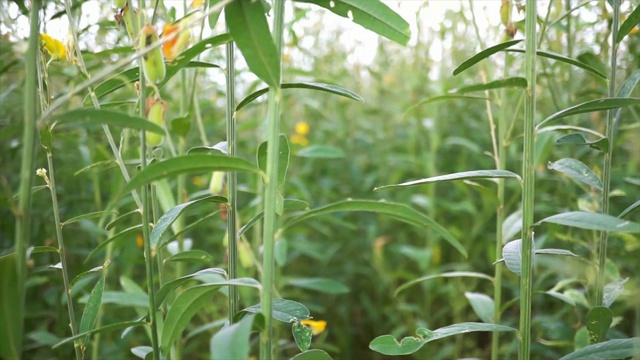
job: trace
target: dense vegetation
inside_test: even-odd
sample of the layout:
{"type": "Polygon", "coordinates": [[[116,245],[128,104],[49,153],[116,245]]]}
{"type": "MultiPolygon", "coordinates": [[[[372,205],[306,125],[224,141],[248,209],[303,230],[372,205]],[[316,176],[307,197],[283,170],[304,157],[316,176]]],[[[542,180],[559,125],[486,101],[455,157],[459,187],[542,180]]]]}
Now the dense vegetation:
{"type": "Polygon", "coordinates": [[[222,358],[371,359],[405,355],[414,359],[491,358],[640,358],[640,237],[640,101],[636,85],[640,78],[640,6],[634,1],[502,1],[500,7],[463,2],[434,24],[428,2],[418,9],[415,32],[393,10],[397,3],[370,0],[224,1],[15,1],[0,12],[0,165],[0,319],[0,358],[222,358]],[[63,18],[72,20],[66,45],[45,32],[63,18]],[[360,25],[381,36],[372,44],[344,38],[360,25]],[[77,25],[86,13],[99,14],[98,24],[77,25]],[[374,47],[376,56],[364,61],[353,54],[374,47]],[[340,26],[328,27],[337,17],[342,15],[340,26]]]}

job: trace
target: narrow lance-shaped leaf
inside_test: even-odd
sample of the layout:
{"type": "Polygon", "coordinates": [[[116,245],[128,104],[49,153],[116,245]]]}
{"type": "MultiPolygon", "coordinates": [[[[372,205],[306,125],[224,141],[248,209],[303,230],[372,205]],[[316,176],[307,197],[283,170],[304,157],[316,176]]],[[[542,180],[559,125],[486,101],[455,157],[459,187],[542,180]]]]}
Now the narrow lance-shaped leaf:
{"type": "Polygon", "coordinates": [[[621,42],[624,37],[630,33],[630,31],[640,23],[640,6],[636,6],[632,12],[627,18],[621,25],[617,33],[616,40],[615,38],[616,43],[621,42]]]}
{"type": "Polygon", "coordinates": [[[484,59],[498,52],[508,48],[516,44],[521,42],[523,40],[511,40],[506,42],[498,44],[481,51],[470,58],[466,60],[461,64],[453,71],[453,75],[457,75],[484,59]]]}
{"type": "Polygon", "coordinates": [[[163,134],[165,129],[143,118],[120,112],[110,110],[88,109],[79,108],[54,116],[54,127],[73,124],[87,126],[107,125],[132,129],[149,131],[154,133],[163,134]]]}
{"type": "Polygon", "coordinates": [[[469,100],[491,100],[485,97],[479,96],[464,95],[456,94],[448,94],[446,95],[436,96],[421,101],[413,105],[406,110],[405,111],[402,118],[406,119],[409,113],[410,113],[417,108],[421,106],[436,102],[448,100],[462,99],[469,100]]]}
{"type": "MultiPolygon", "coordinates": [[[[287,299],[274,299],[272,303],[272,318],[285,323],[290,323],[297,320],[298,321],[308,319],[310,318],[310,312],[303,304],[287,299]]],[[[262,313],[262,304],[257,304],[241,310],[239,317],[246,314],[257,313],[262,313]]]]}
{"type": "Polygon", "coordinates": [[[378,0],[295,0],[299,2],[312,3],[329,10],[337,15],[348,18],[367,29],[398,43],[402,45],[406,45],[410,39],[411,33],[409,25],[404,19],[385,4],[378,0]]]}
{"type": "Polygon", "coordinates": [[[156,304],[159,308],[162,304],[162,303],[170,292],[177,288],[187,281],[199,276],[212,275],[219,275],[225,279],[227,278],[227,274],[225,270],[218,268],[207,268],[188,275],[186,275],[163,284],[156,294],[155,298],[156,304]]]}
{"type": "Polygon", "coordinates": [[[603,186],[602,182],[598,176],[585,164],[578,160],[571,158],[564,158],[554,162],[549,162],[548,168],[557,171],[566,175],[577,181],[585,184],[600,190],[602,190],[603,186]]]}
{"type": "Polygon", "coordinates": [[[471,277],[489,280],[489,281],[493,281],[493,278],[491,276],[481,273],[474,272],[456,271],[457,272],[452,272],[430,275],[415,279],[402,285],[395,290],[394,296],[407,288],[419,283],[430,280],[440,278],[466,277],[471,277]]]}
{"type": "Polygon", "coordinates": [[[225,6],[225,12],[226,22],[236,44],[242,53],[245,60],[250,70],[271,87],[278,87],[280,82],[280,63],[276,48],[271,35],[264,11],[263,5],[261,1],[234,1],[225,6]]]}
{"type": "MultiPolygon", "coordinates": [[[[105,281],[105,277],[101,276],[91,292],[88,300],[83,311],[83,313],[79,329],[79,332],[82,333],[90,331],[94,329],[99,311],[102,299],[102,295],[104,290],[105,281]]],[[[89,336],[87,335],[82,341],[83,345],[88,342],[89,336]]]]}
{"type": "MultiPolygon", "coordinates": [[[[538,56],[555,60],[577,67],[587,71],[592,74],[598,77],[607,80],[607,75],[598,69],[582,61],[567,57],[563,55],[557,53],[541,50],[537,50],[536,55],[538,56]]],[[[523,53],[526,52],[522,49],[510,49],[505,51],[512,52],[523,53]]]]}
{"type": "Polygon", "coordinates": [[[550,122],[566,117],[579,114],[598,111],[602,111],[636,105],[640,105],[640,98],[633,98],[629,97],[623,98],[608,98],[592,100],[561,110],[550,116],[538,124],[535,129],[537,129],[550,122]]]}
{"type": "Polygon", "coordinates": [[[471,332],[485,331],[494,332],[516,331],[516,329],[506,326],[495,324],[491,324],[467,322],[468,323],[461,323],[448,326],[432,331],[425,328],[419,328],[416,332],[417,336],[413,337],[405,337],[399,342],[391,335],[385,335],[375,338],[369,345],[370,349],[379,353],[392,356],[413,354],[429,342],[455,335],[463,334],[471,332]]]}
{"type": "Polygon", "coordinates": [[[421,213],[406,205],[381,201],[361,200],[345,200],[303,213],[303,214],[290,219],[283,226],[283,230],[298,222],[318,216],[336,212],[351,212],[358,211],[385,214],[404,222],[421,227],[429,227],[439,234],[462,254],[466,257],[467,255],[466,251],[460,242],[448,231],[431,218],[421,213]]]}
{"type": "MultiPolygon", "coordinates": [[[[351,99],[357,101],[363,102],[364,100],[361,96],[347,89],[334,85],[322,83],[308,82],[300,82],[296,83],[281,83],[281,89],[307,89],[320,91],[330,93],[351,99]]],[[[242,109],[261,96],[267,93],[269,89],[267,88],[262,88],[245,97],[236,107],[236,111],[242,109]]]]}
{"type": "Polygon", "coordinates": [[[630,357],[640,355],[640,337],[634,337],[636,338],[622,339],[615,339],[587,346],[565,356],[558,360],[592,360],[596,359],[601,360],[608,360],[629,358],[630,357]]]}
{"type": "Polygon", "coordinates": [[[508,78],[491,81],[487,83],[470,85],[455,90],[456,93],[466,93],[471,92],[491,90],[495,89],[512,87],[519,88],[527,88],[527,82],[525,78],[521,77],[511,77],[508,78]]]}
{"type": "Polygon", "coordinates": [[[637,201],[628,207],[617,217],[622,218],[623,218],[632,214],[638,210],[640,210],[640,200],[637,201]]]}
{"type": "Polygon", "coordinates": [[[505,170],[476,170],[472,171],[468,171],[443,175],[416,180],[398,184],[386,185],[374,188],[374,191],[382,190],[392,188],[413,186],[430,183],[463,180],[487,179],[504,178],[513,178],[521,181],[520,176],[512,172],[505,170]]]}
{"type": "MultiPolygon", "coordinates": [[[[616,96],[620,98],[629,97],[631,93],[635,88],[640,80],[640,69],[637,69],[630,75],[625,80],[621,86],[616,96]]],[[[622,109],[618,109],[615,115],[614,130],[614,134],[617,134],[618,128],[622,122],[620,116],[622,109]]]]}
{"type": "Polygon", "coordinates": [[[534,225],[539,225],[543,223],[551,223],[590,230],[629,233],[636,233],[640,232],[640,224],[624,220],[608,215],[597,213],[593,213],[578,211],[572,211],[551,216],[539,221],[534,225]]]}
{"type": "Polygon", "coordinates": [[[95,329],[86,332],[80,333],[74,336],[66,338],[58,343],[52,346],[52,349],[54,349],[69,342],[79,339],[92,334],[108,332],[122,329],[131,327],[148,325],[148,322],[144,321],[130,321],[126,322],[115,323],[108,325],[95,329]]]}
{"type": "Polygon", "coordinates": [[[78,222],[82,220],[86,220],[90,219],[99,218],[107,214],[119,214],[115,211],[100,211],[96,212],[93,212],[80,215],[65,221],[61,223],[61,226],[67,225],[73,223],[78,222]]]}

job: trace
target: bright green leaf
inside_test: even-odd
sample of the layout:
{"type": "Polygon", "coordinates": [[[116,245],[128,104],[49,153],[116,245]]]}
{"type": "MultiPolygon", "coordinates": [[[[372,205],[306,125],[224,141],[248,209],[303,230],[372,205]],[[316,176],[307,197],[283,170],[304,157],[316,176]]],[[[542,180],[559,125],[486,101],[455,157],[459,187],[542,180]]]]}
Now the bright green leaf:
{"type": "Polygon", "coordinates": [[[297,321],[295,321],[292,326],[292,333],[296,343],[301,352],[307,351],[310,347],[313,334],[311,329],[297,321]]]}
{"type": "Polygon", "coordinates": [[[512,46],[521,42],[523,40],[511,40],[506,42],[498,44],[481,51],[470,58],[466,60],[455,69],[454,68],[453,74],[454,76],[459,74],[482,60],[498,52],[508,48],[512,46]]]}
{"type": "MultiPolygon", "coordinates": [[[[101,305],[105,282],[105,277],[101,276],[91,292],[82,314],[79,330],[80,333],[88,332],[94,329],[96,324],[97,319],[101,305]]],[[[80,342],[87,344],[89,339],[88,335],[80,342]]]]}
{"type": "Polygon", "coordinates": [[[633,28],[637,26],[640,22],[640,6],[636,6],[635,8],[627,18],[620,26],[617,33],[616,39],[616,43],[621,42],[624,37],[628,35],[633,28]]]}

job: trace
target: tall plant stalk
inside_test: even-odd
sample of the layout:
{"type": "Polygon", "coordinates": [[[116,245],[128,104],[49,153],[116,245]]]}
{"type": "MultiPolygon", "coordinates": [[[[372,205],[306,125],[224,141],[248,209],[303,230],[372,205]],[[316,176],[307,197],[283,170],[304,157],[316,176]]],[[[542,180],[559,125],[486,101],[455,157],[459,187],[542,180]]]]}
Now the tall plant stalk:
{"type": "MultiPolygon", "coordinates": [[[[273,290],[275,266],[274,259],[274,241],[277,219],[276,206],[278,187],[278,168],[279,146],[281,91],[281,77],[277,86],[270,87],[268,101],[267,148],[267,183],[265,188],[264,205],[263,252],[263,266],[262,283],[263,287],[262,298],[262,312],[265,317],[265,326],[260,339],[260,359],[270,360],[273,356],[272,351],[273,338],[272,311],[273,290]]],[[[282,46],[284,15],[284,0],[275,0],[273,5],[274,19],[272,38],[273,37],[278,58],[278,66],[282,68],[282,46]]]]}
{"type": "Polygon", "coordinates": [[[30,33],[25,62],[25,76],[24,123],[22,141],[22,147],[23,151],[21,164],[18,207],[16,213],[16,229],[15,242],[17,283],[16,288],[19,308],[13,310],[17,314],[15,318],[17,322],[14,344],[19,347],[13,351],[19,357],[21,353],[22,336],[24,327],[25,290],[26,276],[26,251],[29,244],[30,233],[31,191],[34,176],[33,165],[34,161],[35,127],[38,95],[36,86],[37,80],[37,62],[39,43],[39,14],[41,2],[34,0],[31,4],[30,21],[30,33]]]}
{"type": "MultiPolygon", "coordinates": [[[[614,140],[615,133],[614,118],[616,110],[610,110],[607,112],[606,133],[606,137],[609,141],[608,150],[604,152],[603,170],[602,213],[609,214],[609,204],[612,160],[613,156],[614,140]]],[[[617,44],[616,40],[619,26],[620,14],[620,0],[613,0],[613,17],[611,33],[612,38],[612,42],[610,58],[610,72],[608,92],[609,97],[615,97],[616,83],[615,79],[617,63],[617,44]]],[[[605,276],[605,266],[607,254],[608,232],[601,231],[598,244],[598,270],[596,282],[596,299],[595,303],[598,307],[603,304],[603,299],[605,276]]]]}
{"type": "MultiPolygon", "coordinates": [[[[227,176],[228,192],[227,193],[229,204],[227,212],[228,262],[229,278],[233,279],[238,277],[238,260],[237,213],[237,203],[236,199],[237,191],[237,176],[235,172],[228,172],[227,176]]],[[[231,42],[226,45],[226,119],[228,155],[232,157],[236,156],[236,134],[235,111],[235,67],[234,44],[231,42]]],[[[229,289],[229,310],[228,314],[230,323],[234,315],[239,309],[239,295],[237,287],[231,286],[229,289]]]]}
{"type": "Polygon", "coordinates": [[[537,13],[536,0],[526,0],[525,35],[526,39],[525,62],[525,75],[527,82],[527,86],[525,98],[524,125],[524,144],[522,177],[524,181],[522,206],[523,210],[522,224],[521,257],[522,271],[520,281],[520,320],[519,327],[521,338],[519,350],[519,359],[524,360],[530,359],[531,330],[532,274],[532,257],[534,240],[533,235],[535,180],[535,122],[536,100],[535,94],[536,82],[536,19],[537,13]]]}

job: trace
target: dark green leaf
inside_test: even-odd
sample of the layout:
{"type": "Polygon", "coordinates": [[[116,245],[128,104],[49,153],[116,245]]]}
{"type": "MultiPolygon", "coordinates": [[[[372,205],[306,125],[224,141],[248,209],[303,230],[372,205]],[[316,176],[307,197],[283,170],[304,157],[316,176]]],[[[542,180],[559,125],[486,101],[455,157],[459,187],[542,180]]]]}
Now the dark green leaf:
{"type": "Polygon", "coordinates": [[[559,360],[610,360],[628,358],[634,356],[640,355],[640,337],[634,337],[636,338],[622,339],[615,339],[587,346],[563,357],[559,360]]]}
{"type": "Polygon", "coordinates": [[[61,226],[67,225],[76,222],[83,220],[98,218],[99,218],[107,214],[119,214],[115,211],[100,211],[96,212],[93,212],[80,215],[70,219],[61,223],[61,226]]]}
{"type": "Polygon", "coordinates": [[[118,127],[149,131],[160,134],[164,134],[163,128],[146,119],[120,112],[108,110],[88,109],[76,109],[54,116],[54,127],[74,124],[94,126],[95,125],[109,125],[118,127]]]}
{"type": "MultiPolygon", "coordinates": [[[[308,89],[326,92],[334,94],[362,102],[364,99],[357,94],[347,89],[334,85],[322,83],[308,82],[298,82],[296,83],[285,83],[281,84],[281,89],[292,89],[296,88],[303,89],[308,89]]],[[[261,96],[267,93],[269,89],[267,88],[262,88],[245,97],[236,107],[236,111],[240,110],[261,96]]]]}
{"type": "MultiPolygon", "coordinates": [[[[285,135],[281,134],[279,137],[279,144],[280,150],[278,156],[278,187],[281,188],[284,184],[286,177],[287,170],[289,165],[290,155],[290,150],[289,143],[285,135]]],[[[267,149],[268,145],[267,142],[263,142],[259,147],[257,153],[257,160],[259,168],[265,173],[267,172],[267,149]]]]}
{"type": "MultiPolygon", "coordinates": [[[[116,234],[110,238],[102,242],[89,253],[86,258],[85,262],[89,259],[94,255],[102,250],[106,247],[111,243],[118,243],[117,245],[120,246],[119,242],[122,240],[131,238],[135,235],[142,233],[142,224],[139,224],[126,229],[116,234]]],[[[113,249],[116,249],[115,244],[114,245],[113,249]]]]}
{"type": "Polygon", "coordinates": [[[640,23],[640,6],[636,6],[633,11],[621,25],[617,33],[616,40],[615,38],[616,43],[621,42],[624,37],[629,34],[630,31],[640,23]]]}
{"type": "Polygon", "coordinates": [[[252,314],[242,318],[239,322],[224,327],[211,338],[210,343],[210,352],[212,360],[223,359],[249,359],[250,343],[250,337],[253,323],[256,316],[252,314]]]}
{"type": "MultiPolygon", "coordinates": [[[[303,305],[297,302],[285,299],[273,299],[272,306],[272,318],[279,321],[287,323],[308,319],[310,318],[309,310],[303,305]]],[[[262,313],[262,304],[257,304],[241,310],[244,313],[262,313]]]]}
{"type": "Polygon", "coordinates": [[[22,346],[21,344],[23,335],[22,328],[24,306],[22,300],[17,295],[19,286],[16,261],[16,253],[12,252],[0,257],[0,317],[3,321],[0,321],[0,358],[7,359],[20,359],[22,355],[22,346]]]}
{"type": "MultiPolygon", "coordinates": [[[[80,324],[79,331],[81,333],[87,332],[93,330],[95,327],[100,308],[105,282],[105,277],[101,276],[91,292],[88,300],[83,311],[83,313],[80,324]]],[[[88,335],[81,341],[83,344],[87,344],[89,339],[88,335]]]]}
{"type": "Polygon", "coordinates": [[[535,128],[539,129],[543,125],[562,118],[570,116],[584,113],[614,109],[634,105],[640,105],[640,98],[632,98],[626,97],[624,98],[607,98],[592,100],[561,110],[550,116],[538,124],[535,128]]]}
{"type": "Polygon", "coordinates": [[[557,171],[566,175],[577,181],[585,184],[600,190],[602,190],[603,186],[602,182],[598,176],[585,164],[578,160],[571,158],[564,158],[554,162],[549,162],[547,166],[550,169],[557,171]]]}
{"type": "MultiPolygon", "coordinates": [[[[283,208],[284,211],[305,211],[309,210],[309,204],[304,201],[296,199],[284,199],[284,203],[283,208]]],[[[252,218],[243,226],[238,230],[238,237],[242,236],[245,232],[263,218],[265,212],[261,211],[252,218]]]]}
{"type": "Polygon", "coordinates": [[[399,342],[391,335],[385,335],[375,338],[369,345],[370,349],[379,353],[392,356],[413,354],[420,349],[427,343],[432,341],[451,336],[472,332],[485,331],[494,332],[517,331],[516,329],[502,325],[469,322],[467,323],[461,323],[448,326],[432,331],[425,328],[420,328],[416,331],[417,337],[405,337],[399,342]]]}
{"type": "Polygon", "coordinates": [[[307,351],[310,347],[313,334],[312,335],[312,330],[308,327],[304,325],[300,324],[301,323],[297,321],[292,324],[292,333],[296,343],[301,352],[307,351]]]}
{"type": "Polygon", "coordinates": [[[433,279],[440,278],[463,277],[473,277],[493,281],[493,277],[486,275],[486,274],[474,272],[456,271],[457,272],[452,272],[430,275],[415,279],[402,285],[395,290],[394,296],[405,289],[418,283],[433,279]]]}
{"type": "Polygon", "coordinates": [[[400,16],[379,0],[296,0],[299,2],[312,3],[322,7],[340,16],[348,18],[367,29],[398,43],[402,45],[406,45],[410,39],[411,34],[409,24],[400,16]]]}
{"type": "Polygon", "coordinates": [[[613,313],[608,307],[600,306],[595,307],[591,308],[587,315],[587,321],[586,326],[590,336],[590,342],[593,344],[602,342],[604,340],[613,320],[613,313]]]}
{"type": "Polygon", "coordinates": [[[191,129],[191,117],[189,113],[187,115],[180,117],[174,119],[169,122],[170,124],[171,132],[181,137],[185,137],[191,129]]]}
{"type": "Polygon", "coordinates": [[[514,178],[521,181],[520,176],[512,172],[504,170],[477,170],[473,171],[468,171],[432,177],[412,181],[398,184],[386,185],[374,188],[374,191],[382,190],[392,188],[405,187],[431,183],[461,180],[491,179],[500,178],[514,178]]]}
{"type": "Polygon", "coordinates": [[[501,79],[486,83],[470,85],[454,90],[457,93],[464,93],[490,90],[508,87],[525,88],[527,87],[527,82],[525,78],[519,77],[513,77],[509,78],[501,79]]]}
{"type": "Polygon", "coordinates": [[[453,71],[453,75],[457,75],[484,59],[498,52],[508,48],[516,44],[521,42],[523,40],[511,40],[506,42],[498,44],[481,51],[470,58],[466,60],[461,64],[453,71]]]}
{"type": "Polygon", "coordinates": [[[628,207],[617,217],[622,218],[623,218],[630,215],[634,213],[638,210],[640,210],[640,200],[637,201],[628,207]]]}
{"type": "Polygon", "coordinates": [[[283,230],[301,221],[318,216],[336,212],[351,212],[355,211],[362,212],[371,212],[388,215],[398,220],[420,227],[428,227],[434,230],[466,257],[467,255],[466,251],[460,242],[449,232],[431,218],[423,214],[418,212],[412,208],[403,204],[392,203],[383,201],[361,200],[345,200],[306,212],[298,216],[292,218],[283,225],[283,230]]]}
{"type": "Polygon", "coordinates": [[[127,322],[122,322],[108,325],[86,332],[77,334],[77,335],[67,338],[56,344],[52,348],[54,349],[62,345],[67,343],[84,337],[92,334],[108,332],[121,329],[138,326],[144,325],[148,325],[148,323],[144,321],[129,321],[127,322]]]}
{"type": "Polygon", "coordinates": [[[295,278],[288,281],[287,284],[293,286],[316,291],[324,293],[333,294],[341,294],[349,292],[349,288],[343,284],[334,280],[326,278],[319,278],[295,278]]]}
{"type": "Polygon", "coordinates": [[[263,4],[259,1],[235,1],[226,5],[225,10],[226,22],[236,44],[240,50],[250,70],[271,87],[279,87],[281,78],[280,71],[280,58],[271,35],[264,11],[263,4]]]}
{"type": "Polygon", "coordinates": [[[579,133],[570,133],[559,138],[554,142],[557,144],[587,145],[593,148],[604,152],[608,152],[608,147],[609,143],[607,138],[601,138],[595,141],[591,141],[587,140],[583,134],[579,133]]]}
{"type": "Polygon", "coordinates": [[[216,268],[207,268],[188,275],[186,275],[168,282],[163,285],[156,294],[155,299],[156,305],[160,306],[170,292],[183,284],[187,281],[201,276],[214,275],[219,276],[223,278],[223,280],[227,278],[227,274],[224,269],[216,268]]]}
{"type": "Polygon", "coordinates": [[[32,247],[27,253],[33,254],[47,252],[58,252],[58,248],[49,246],[35,246],[37,247],[32,247]]]}
{"type": "MultiPolygon", "coordinates": [[[[589,72],[597,76],[598,77],[607,80],[607,75],[598,69],[584,62],[573,59],[562,55],[557,53],[542,50],[538,50],[536,53],[537,56],[543,57],[555,60],[566,63],[573,66],[580,68],[589,72]]],[[[525,51],[521,49],[510,49],[509,52],[513,52],[524,53],[525,51]]]]}
{"type": "Polygon", "coordinates": [[[579,228],[583,229],[605,231],[613,232],[634,233],[640,232],[640,224],[623,220],[619,218],[604,214],[575,211],[553,215],[538,222],[534,225],[539,225],[543,223],[551,223],[579,228]]]}

